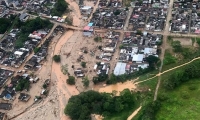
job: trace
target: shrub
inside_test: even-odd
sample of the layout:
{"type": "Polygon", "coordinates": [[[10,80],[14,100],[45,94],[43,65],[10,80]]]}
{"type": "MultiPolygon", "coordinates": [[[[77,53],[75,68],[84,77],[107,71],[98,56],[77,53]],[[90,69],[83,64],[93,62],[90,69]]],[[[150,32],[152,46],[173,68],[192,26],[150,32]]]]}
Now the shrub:
{"type": "Polygon", "coordinates": [[[36,47],[34,50],[34,53],[37,53],[40,49],[40,47],[36,47]]]}
{"type": "Polygon", "coordinates": [[[67,80],[67,84],[71,85],[75,85],[75,77],[73,76],[69,76],[69,78],[67,80]]]}
{"type": "Polygon", "coordinates": [[[165,54],[164,61],[163,60],[164,65],[168,65],[176,62],[176,58],[169,53],[170,52],[166,52],[165,54]]]}
{"type": "Polygon", "coordinates": [[[94,40],[96,42],[102,42],[102,38],[100,37],[95,37],[94,40]]]}
{"type": "Polygon", "coordinates": [[[84,68],[86,68],[86,62],[81,62],[81,66],[84,68]]]}
{"type": "Polygon", "coordinates": [[[58,63],[61,61],[60,56],[61,55],[54,55],[53,58],[54,61],[58,63]]]}
{"type": "Polygon", "coordinates": [[[89,85],[89,80],[87,76],[83,78],[82,77],[82,82],[84,87],[88,87],[89,85]]]}

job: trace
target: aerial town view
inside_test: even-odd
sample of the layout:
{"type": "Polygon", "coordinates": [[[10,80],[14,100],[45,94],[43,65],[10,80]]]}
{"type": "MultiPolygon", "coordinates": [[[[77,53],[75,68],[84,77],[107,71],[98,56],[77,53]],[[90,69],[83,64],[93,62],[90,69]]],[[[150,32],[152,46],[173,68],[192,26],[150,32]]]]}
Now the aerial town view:
{"type": "Polygon", "coordinates": [[[200,111],[199,97],[200,85],[200,0],[0,0],[0,120],[198,120],[200,111]]]}

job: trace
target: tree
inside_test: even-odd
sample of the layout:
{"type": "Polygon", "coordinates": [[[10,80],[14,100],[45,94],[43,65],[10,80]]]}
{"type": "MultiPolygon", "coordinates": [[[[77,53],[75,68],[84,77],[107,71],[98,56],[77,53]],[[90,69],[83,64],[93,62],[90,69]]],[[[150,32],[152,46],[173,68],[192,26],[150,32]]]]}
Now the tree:
{"type": "Polygon", "coordinates": [[[121,12],[118,8],[116,11],[115,10],[113,14],[116,16],[120,14],[121,12]]]}
{"type": "Polygon", "coordinates": [[[63,13],[66,12],[67,8],[68,10],[68,6],[69,4],[64,0],[57,0],[57,1],[54,6],[54,7],[51,11],[51,12],[53,16],[62,16],[63,13]]]}
{"type": "Polygon", "coordinates": [[[154,69],[155,69],[155,66],[156,64],[159,60],[159,58],[155,56],[151,55],[149,55],[146,59],[146,60],[149,64],[149,68],[154,69]]]}
{"type": "Polygon", "coordinates": [[[82,77],[82,82],[84,87],[88,87],[89,85],[89,80],[87,76],[83,78],[82,77]]]}
{"type": "Polygon", "coordinates": [[[61,61],[60,56],[61,55],[54,55],[53,58],[54,61],[58,63],[61,61]]]}
{"type": "Polygon", "coordinates": [[[71,85],[75,85],[75,77],[73,76],[69,76],[67,80],[67,84],[71,85]]]}
{"type": "Polygon", "coordinates": [[[81,62],[81,66],[84,68],[86,68],[86,62],[81,62]]]}
{"type": "Polygon", "coordinates": [[[30,85],[30,81],[26,79],[20,79],[18,82],[18,83],[15,88],[16,91],[20,91],[25,90],[23,89],[29,90],[30,85]]]}
{"type": "Polygon", "coordinates": [[[0,34],[4,34],[11,24],[11,23],[10,19],[4,18],[0,18],[0,34]]]}
{"type": "Polygon", "coordinates": [[[136,32],[137,35],[142,35],[142,31],[141,30],[137,30],[137,34],[136,32]]]}
{"type": "Polygon", "coordinates": [[[118,47],[121,49],[125,48],[124,47],[124,45],[122,44],[118,47]]]}

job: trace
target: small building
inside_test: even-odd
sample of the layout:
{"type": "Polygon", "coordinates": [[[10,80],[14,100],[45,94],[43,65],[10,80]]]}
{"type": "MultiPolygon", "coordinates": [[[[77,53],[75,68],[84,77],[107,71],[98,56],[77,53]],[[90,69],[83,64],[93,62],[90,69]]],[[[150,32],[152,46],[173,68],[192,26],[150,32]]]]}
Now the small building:
{"type": "Polygon", "coordinates": [[[24,93],[20,93],[20,96],[17,98],[21,101],[26,102],[30,99],[30,95],[24,93]]]}
{"type": "Polygon", "coordinates": [[[114,75],[118,76],[119,75],[125,74],[126,72],[125,68],[126,70],[126,63],[118,62],[115,67],[114,71],[114,75]]]}
{"type": "Polygon", "coordinates": [[[24,22],[28,20],[29,19],[29,15],[25,13],[22,13],[22,15],[21,13],[19,17],[20,21],[24,22]]]}
{"type": "Polygon", "coordinates": [[[134,62],[138,63],[142,63],[143,61],[144,55],[142,54],[134,54],[132,60],[134,62]]]}

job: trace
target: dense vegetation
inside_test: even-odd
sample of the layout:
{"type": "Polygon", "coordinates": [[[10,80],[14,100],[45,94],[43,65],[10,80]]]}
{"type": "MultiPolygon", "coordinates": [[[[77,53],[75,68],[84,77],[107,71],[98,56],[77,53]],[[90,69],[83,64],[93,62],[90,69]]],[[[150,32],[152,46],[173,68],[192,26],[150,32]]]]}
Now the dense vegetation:
{"type": "Polygon", "coordinates": [[[26,79],[23,79],[19,80],[19,81],[16,87],[15,88],[16,91],[21,91],[27,89],[25,90],[29,90],[30,85],[30,81],[26,79]]]}
{"type": "Polygon", "coordinates": [[[160,107],[160,102],[158,101],[154,101],[146,105],[144,110],[143,110],[141,115],[139,116],[139,120],[154,120],[157,118],[155,117],[157,112],[159,111],[160,107]]]}
{"type": "Polygon", "coordinates": [[[11,20],[7,18],[0,18],[0,34],[4,34],[11,24],[11,20]]]}
{"type": "Polygon", "coordinates": [[[100,73],[97,77],[93,77],[93,83],[96,84],[104,81],[108,79],[108,74],[101,73],[101,75],[100,73]]]}
{"type": "Polygon", "coordinates": [[[184,68],[179,70],[174,71],[171,75],[168,76],[168,79],[165,80],[165,84],[164,85],[166,89],[170,90],[174,89],[179,86],[183,83],[190,80],[190,79],[199,78],[200,76],[199,72],[200,70],[200,61],[195,61],[197,62],[194,62],[188,65],[184,68]]]}
{"type": "Polygon", "coordinates": [[[44,20],[38,17],[35,19],[29,20],[23,23],[18,21],[19,22],[15,25],[17,26],[21,26],[21,30],[15,43],[15,47],[20,48],[21,46],[22,48],[24,43],[27,39],[28,41],[28,35],[34,31],[37,30],[47,28],[47,29],[51,29],[53,25],[49,20],[44,20]]]}
{"type": "Polygon", "coordinates": [[[57,1],[54,6],[54,7],[51,11],[52,15],[55,16],[62,16],[65,11],[66,13],[66,11],[68,8],[68,2],[67,4],[65,0],[57,0],[57,1]]]}
{"type": "Polygon", "coordinates": [[[73,96],[70,98],[68,103],[65,108],[64,112],[65,114],[70,116],[72,120],[91,120],[90,114],[100,114],[104,116],[108,116],[112,114],[116,114],[128,109],[130,109],[134,106],[135,100],[134,96],[131,92],[130,90],[126,89],[120,93],[120,96],[115,96],[111,94],[104,93],[100,93],[95,91],[89,91],[78,94],[80,95],[73,96]]]}

